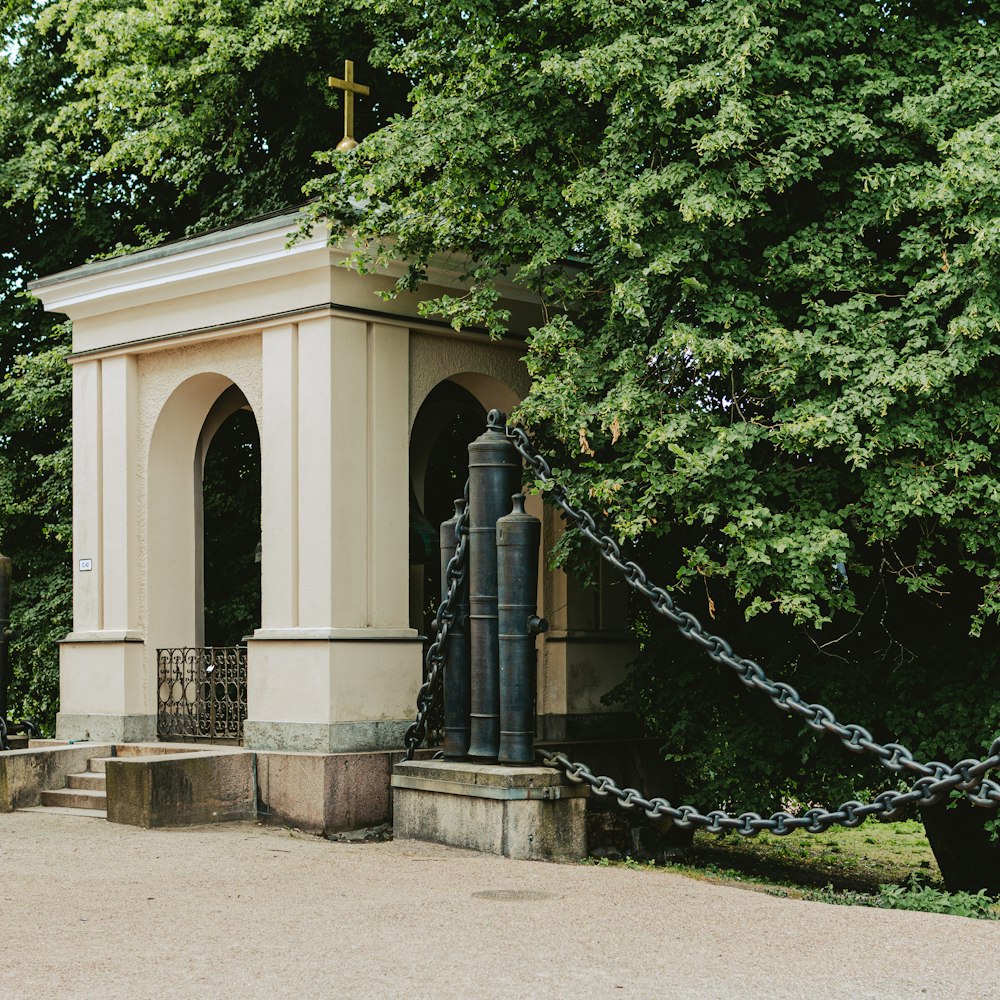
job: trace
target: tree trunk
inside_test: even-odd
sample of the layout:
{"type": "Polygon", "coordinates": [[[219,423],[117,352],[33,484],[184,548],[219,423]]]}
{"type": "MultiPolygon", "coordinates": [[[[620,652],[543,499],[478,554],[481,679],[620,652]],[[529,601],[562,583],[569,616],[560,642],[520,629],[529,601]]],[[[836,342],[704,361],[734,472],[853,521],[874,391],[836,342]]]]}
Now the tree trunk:
{"type": "Polygon", "coordinates": [[[964,798],[952,806],[946,803],[921,808],[920,812],[927,837],[939,866],[948,892],[965,891],[975,893],[984,888],[991,895],[1000,894],[1000,844],[993,843],[984,827],[985,820],[996,817],[995,811],[975,807],[964,798]]]}

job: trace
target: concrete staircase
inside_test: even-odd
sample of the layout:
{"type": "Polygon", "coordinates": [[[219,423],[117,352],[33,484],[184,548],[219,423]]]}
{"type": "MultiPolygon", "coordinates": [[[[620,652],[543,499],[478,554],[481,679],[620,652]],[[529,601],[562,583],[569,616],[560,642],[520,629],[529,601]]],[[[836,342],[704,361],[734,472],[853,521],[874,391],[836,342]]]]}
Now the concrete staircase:
{"type": "Polygon", "coordinates": [[[65,788],[44,790],[40,794],[41,805],[32,807],[24,811],[46,812],[52,814],[73,815],[107,819],[107,805],[105,767],[107,758],[95,758],[88,761],[88,770],[82,773],[67,775],[65,788]]]}

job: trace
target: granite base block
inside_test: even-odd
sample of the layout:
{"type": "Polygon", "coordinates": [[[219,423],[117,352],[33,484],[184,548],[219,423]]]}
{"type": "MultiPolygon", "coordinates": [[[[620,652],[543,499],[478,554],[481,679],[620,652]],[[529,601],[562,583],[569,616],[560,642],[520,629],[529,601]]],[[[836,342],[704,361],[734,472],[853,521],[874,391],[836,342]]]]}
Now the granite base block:
{"type": "Polygon", "coordinates": [[[56,737],[62,740],[127,743],[151,742],[157,740],[157,720],[155,715],[120,715],[72,714],[59,712],[56,721],[56,737]]]}
{"type": "Polygon", "coordinates": [[[106,761],[107,819],[112,822],[148,828],[197,825],[256,818],[256,803],[253,755],[245,751],[216,749],[196,752],[117,757],[106,761]]]}
{"type": "Polygon", "coordinates": [[[414,761],[397,764],[392,775],[394,837],[428,841],[519,859],[557,861],[574,861],[586,857],[585,801],[590,788],[569,782],[557,769],[539,767],[511,767],[444,761],[414,761]]]}

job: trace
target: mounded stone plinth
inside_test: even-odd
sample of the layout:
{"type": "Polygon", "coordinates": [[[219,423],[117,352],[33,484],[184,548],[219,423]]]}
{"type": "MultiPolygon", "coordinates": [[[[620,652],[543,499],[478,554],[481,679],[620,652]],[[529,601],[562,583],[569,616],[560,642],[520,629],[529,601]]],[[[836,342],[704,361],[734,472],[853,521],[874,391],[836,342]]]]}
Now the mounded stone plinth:
{"type": "Polygon", "coordinates": [[[569,782],[558,770],[542,767],[517,767],[444,761],[413,761],[397,764],[392,775],[394,827],[395,838],[429,841],[519,859],[558,861],[579,860],[586,856],[585,803],[590,788],[569,782]]]}

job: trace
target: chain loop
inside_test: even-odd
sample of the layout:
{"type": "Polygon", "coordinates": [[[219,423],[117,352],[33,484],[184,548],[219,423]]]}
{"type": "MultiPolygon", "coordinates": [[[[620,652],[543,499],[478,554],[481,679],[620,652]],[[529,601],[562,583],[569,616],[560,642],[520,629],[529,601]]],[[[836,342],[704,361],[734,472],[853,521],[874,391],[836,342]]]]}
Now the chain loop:
{"type": "MultiPolygon", "coordinates": [[[[731,831],[749,838],[766,831],[776,836],[786,836],[798,828],[813,834],[825,832],[830,826],[839,825],[850,828],[858,826],[873,815],[888,820],[899,818],[908,804],[930,805],[938,802],[945,793],[958,785],[960,780],[954,774],[938,780],[928,777],[919,779],[909,792],[883,791],[868,804],[849,799],[834,810],[813,808],[796,817],[784,810],[765,817],[751,811],[734,816],[723,810],[713,810],[705,814],[686,803],[676,807],[662,797],[647,800],[635,789],[619,787],[611,777],[594,774],[585,764],[573,761],[561,752],[540,750],[537,757],[543,765],[559,769],[573,782],[586,784],[599,796],[612,797],[624,808],[641,809],[649,819],[669,818],[681,829],[699,827],[716,834],[731,831]]],[[[1000,801],[1000,784],[989,780],[982,785],[989,786],[981,804],[995,809],[1000,801]]]]}
{"type": "MultiPolygon", "coordinates": [[[[625,559],[615,538],[599,532],[592,514],[571,504],[563,487],[554,483],[548,461],[533,449],[528,433],[522,427],[508,426],[506,432],[509,440],[541,482],[551,485],[550,497],[581,534],[599,549],[603,558],[620,571],[631,588],[649,600],[654,609],[673,623],[685,638],[701,646],[709,658],[734,670],[742,684],[765,693],[780,710],[800,716],[810,728],[836,736],[850,752],[875,755],[886,769],[918,775],[911,792],[884,791],[870,803],[846,802],[836,811],[813,809],[796,818],[779,812],[767,820],[750,813],[735,817],[717,810],[704,816],[689,806],[674,807],[662,799],[654,799],[646,811],[649,816],[669,816],[680,826],[701,825],[715,833],[729,828],[749,837],[766,828],[780,836],[795,828],[821,833],[831,825],[857,826],[870,815],[896,817],[908,803],[933,804],[953,789],[961,791],[975,805],[996,809],[1000,803],[1000,784],[984,777],[1000,764],[1000,738],[994,741],[986,758],[964,760],[953,766],[934,761],[921,764],[905,746],[897,743],[880,744],[867,729],[856,724],[841,724],[831,710],[819,704],[806,702],[790,684],[770,680],[759,663],[735,654],[726,640],[707,631],[693,614],[678,607],[667,590],[650,583],[643,569],[636,562],[625,559]]],[[[563,754],[545,757],[574,780],[588,782],[597,794],[615,796],[625,807],[632,807],[634,796],[627,795],[609,777],[595,777],[585,765],[570,762],[563,754]]]]}
{"type": "MultiPolygon", "coordinates": [[[[417,696],[417,712],[415,720],[407,729],[404,739],[406,749],[405,760],[412,760],[416,751],[426,736],[427,718],[433,705],[438,686],[443,677],[443,671],[446,660],[446,645],[449,633],[455,621],[455,609],[459,590],[464,582],[467,569],[468,529],[468,504],[466,503],[461,519],[455,524],[456,550],[446,568],[447,592],[436,613],[436,637],[428,648],[425,657],[425,677],[417,696]]],[[[465,487],[465,495],[468,500],[468,481],[465,487]]]]}

